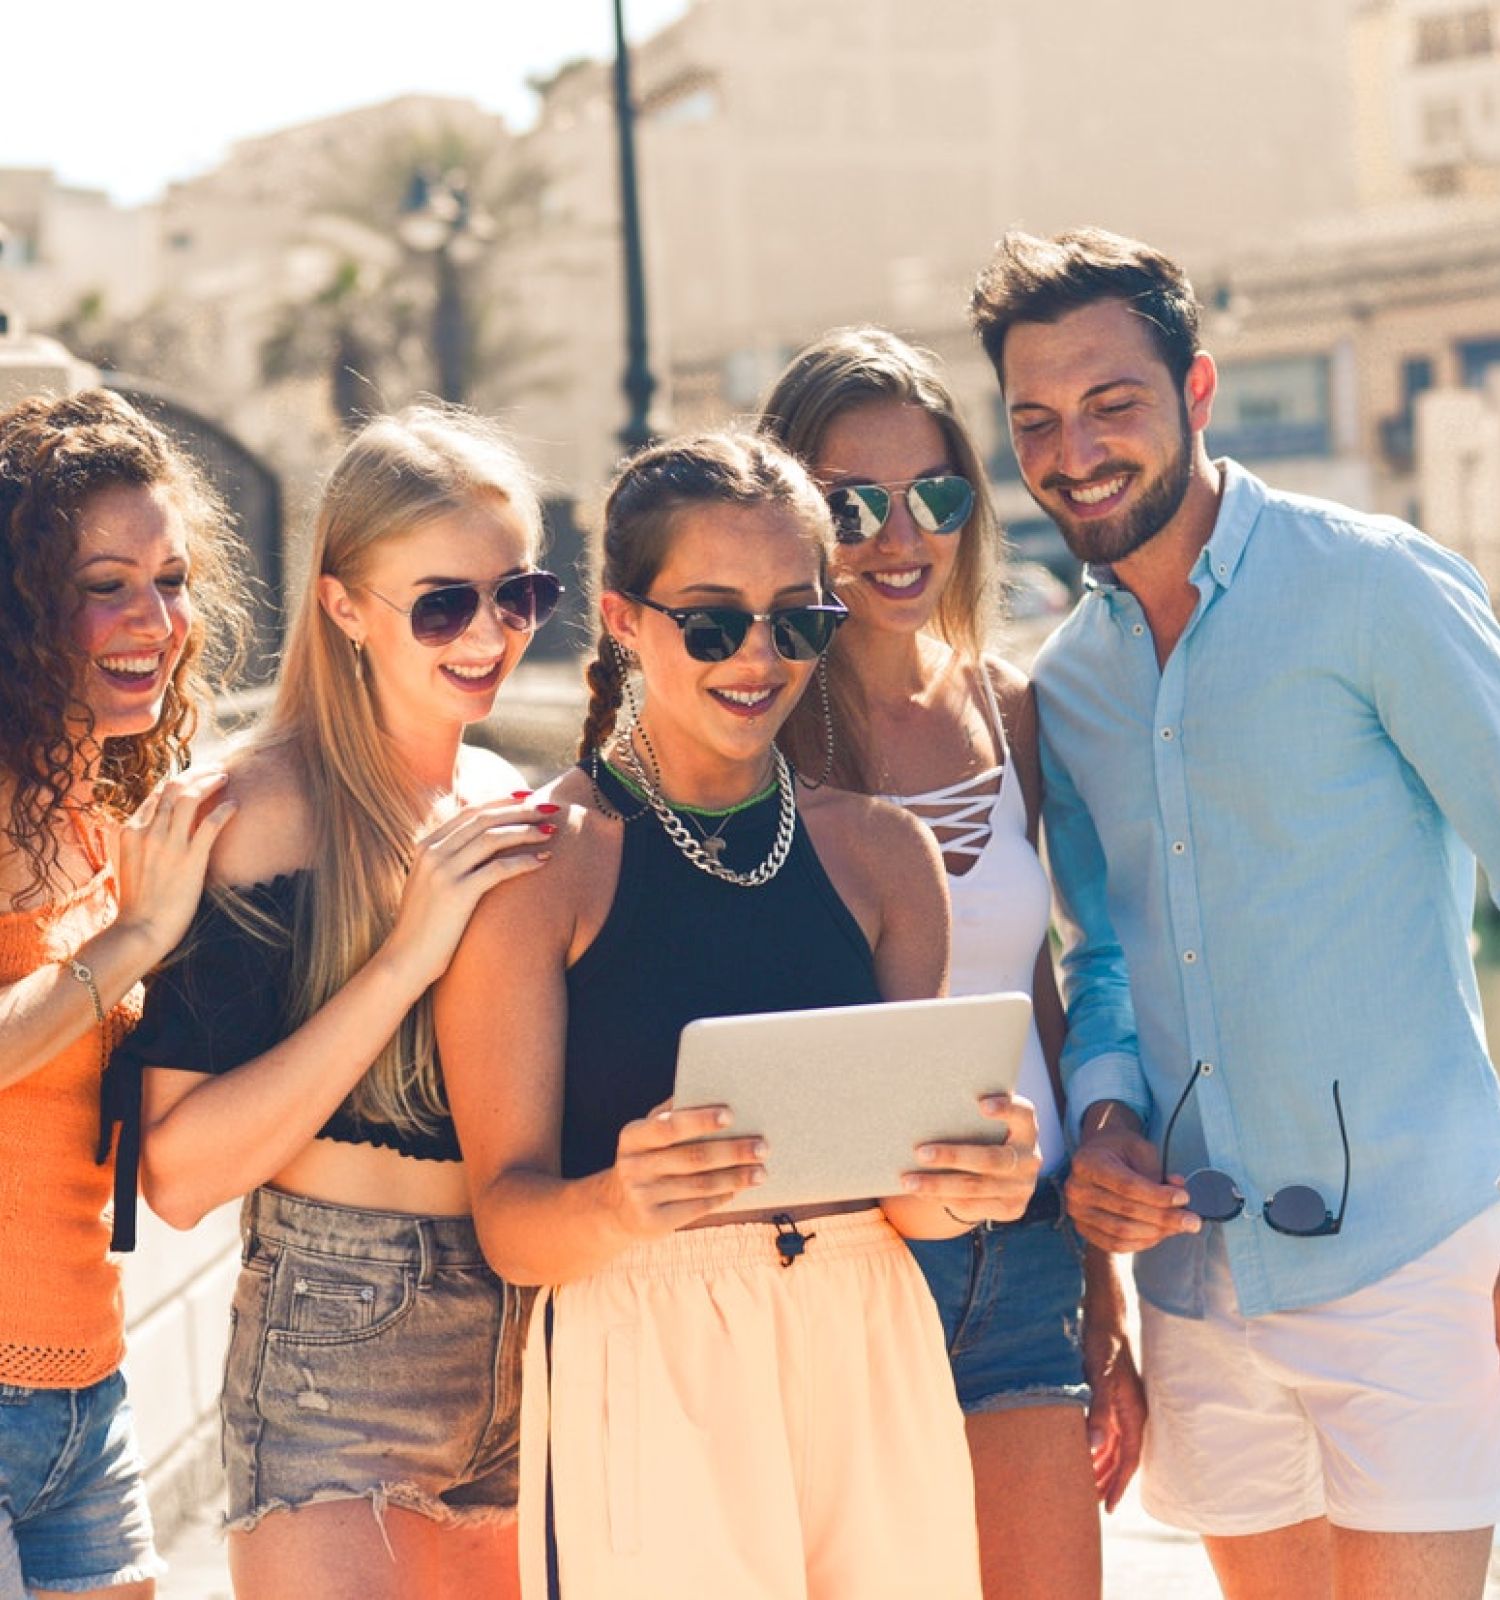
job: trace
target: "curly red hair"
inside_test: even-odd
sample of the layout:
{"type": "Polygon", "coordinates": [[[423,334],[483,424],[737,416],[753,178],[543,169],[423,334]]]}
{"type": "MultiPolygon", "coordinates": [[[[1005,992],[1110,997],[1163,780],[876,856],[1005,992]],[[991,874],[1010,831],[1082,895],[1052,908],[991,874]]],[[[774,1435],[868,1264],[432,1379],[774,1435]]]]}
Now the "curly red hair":
{"type": "Polygon", "coordinates": [[[96,388],[59,399],[34,397],[0,414],[0,779],[10,810],[0,821],[7,844],[22,853],[38,890],[48,882],[57,863],[57,818],[73,787],[81,759],[93,758],[96,769],[95,802],[113,815],[128,815],[159,779],[189,763],[189,744],[210,694],[239,660],[248,616],[236,574],[245,564],[226,509],[192,461],[153,423],[118,395],[96,388]],[[169,684],[160,721],[148,733],[93,742],[93,717],[80,694],[80,663],[71,628],[79,600],[74,575],[78,514],[92,495],[117,486],[164,489],[175,499],[187,529],[195,618],[169,684]]]}

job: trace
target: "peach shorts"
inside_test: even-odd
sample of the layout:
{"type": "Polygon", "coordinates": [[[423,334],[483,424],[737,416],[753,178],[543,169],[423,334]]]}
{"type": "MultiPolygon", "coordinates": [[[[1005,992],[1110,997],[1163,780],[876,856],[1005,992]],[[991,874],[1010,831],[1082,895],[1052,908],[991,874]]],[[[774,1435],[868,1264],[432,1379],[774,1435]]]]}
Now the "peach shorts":
{"type": "Polygon", "coordinates": [[[521,1492],[523,1595],[533,1600],[558,1592],[567,1600],[904,1600],[979,1600],[972,1478],[965,1436],[934,1302],[906,1246],[877,1209],[804,1221],[805,1253],[783,1266],[771,1224],[729,1224],[682,1232],[630,1251],[602,1272],[550,1292],[533,1315],[523,1388],[521,1492]],[[548,1495],[555,1548],[548,1550],[548,1495]]]}

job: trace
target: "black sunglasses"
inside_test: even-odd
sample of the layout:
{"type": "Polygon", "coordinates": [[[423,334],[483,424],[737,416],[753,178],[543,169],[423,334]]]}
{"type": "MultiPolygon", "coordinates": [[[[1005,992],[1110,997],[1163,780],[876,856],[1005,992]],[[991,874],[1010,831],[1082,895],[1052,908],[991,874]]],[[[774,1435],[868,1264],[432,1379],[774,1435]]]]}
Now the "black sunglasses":
{"type": "MultiPolygon", "coordinates": [[[[1335,1235],[1340,1232],[1347,1204],[1350,1178],[1350,1150],[1337,1080],[1333,1081],[1332,1091],[1344,1153],[1344,1180],[1338,1215],[1333,1215],[1322,1196],[1308,1185],[1291,1185],[1279,1190],[1264,1202],[1261,1215],[1268,1226],[1279,1233],[1303,1238],[1335,1235]]],[[[1227,1222],[1242,1214],[1246,1201],[1230,1176],[1214,1168],[1201,1168],[1187,1177],[1188,1209],[1206,1221],[1227,1222]]],[[[1193,1072],[1166,1125],[1162,1145],[1161,1182],[1165,1183],[1169,1172],[1168,1153],[1173,1128],[1205,1066],[1204,1061],[1196,1061],[1193,1072]]]]}
{"type": "Polygon", "coordinates": [[[787,661],[804,662],[816,659],[828,648],[838,627],[848,618],[847,608],[837,599],[822,603],[778,608],[762,614],[729,607],[670,608],[643,596],[627,593],[624,597],[670,618],[679,628],[688,656],[702,662],[718,662],[731,658],[742,646],[752,626],[759,621],[769,623],[773,647],[787,661]]]}
{"type": "Polygon", "coordinates": [[[409,619],[414,638],[427,646],[441,646],[454,641],[468,628],[477,613],[482,593],[488,593],[504,624],[517,632],[532,632],[540,628],[551,617],[565,588],[559,579],[548,571],[534,570],[501,578],[491,590],[472,583],[459,583],[432,589],[419,596],[410,607],[403,607],[372,588],[369,592],[409,619]]]}
{"type": "Polygon", "coordinates": [[[949,534],[961,528],[969,518],[974,502],[974,488],[963,476],[949,474],[921,478],[904,483],[846,485],[830,491],[825,498],[833,515],[836,540],[844,544],[858,544],[875,535],[888,521],[894,501],[894,490],[904,490],[908,511],[917,527],[928,533],[949,534]]]}

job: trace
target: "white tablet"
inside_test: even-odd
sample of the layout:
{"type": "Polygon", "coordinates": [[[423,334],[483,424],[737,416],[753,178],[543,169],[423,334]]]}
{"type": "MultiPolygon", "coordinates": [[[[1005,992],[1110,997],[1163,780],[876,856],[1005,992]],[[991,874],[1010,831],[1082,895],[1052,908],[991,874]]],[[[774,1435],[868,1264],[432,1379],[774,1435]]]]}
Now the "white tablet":
{"type": "Polygon", "coordinates": [[[743,1192],[725,1211],[768,1208],[901,1194],[900,1175],[918,1169],[913,1147],[927,1140],[995,1141],[1004,1130],[978,1110],[979,1096],[1015,1089],[1031,1016],[1030,998],[1020,992],[694,1020],[681,1033],[673,1101],[677,1107],[724,1103],[735,1115],[726,1137],[763,1136],[770,1146],[765,1183],[743,1192]]]}

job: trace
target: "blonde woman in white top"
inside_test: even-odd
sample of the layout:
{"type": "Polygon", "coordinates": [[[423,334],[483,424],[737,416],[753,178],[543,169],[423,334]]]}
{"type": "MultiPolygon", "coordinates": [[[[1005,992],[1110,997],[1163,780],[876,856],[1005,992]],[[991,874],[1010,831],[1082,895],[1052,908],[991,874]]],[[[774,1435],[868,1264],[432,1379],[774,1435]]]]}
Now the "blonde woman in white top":
{"type": "Polygon", "coordinates": [[[1123,1299],[1108,1256],[1084,1249],[1062,1212],[1058,1196],[1065,1166],[1057,1060],[1064,1024],[1046,941],[1051,892],[1035,846],[1039,792],[1033,700],[1025,677],[983,648],[989,621],[990,574],[999,533],[979,457],[932,356],[877,328],[831,332],[795,356],[765,402],[760,427],[806,459],[829,498],[840,540],[833,575],[851,617],[828,656],[824,683],[806,696],[788,724],[788,746],[803,776],[891,798],[928,823],[943,851],[953,912],[951,993],[1021,990],[1033,994],[1036,1016],[1018,1088],[1036,1107],[1044,1175],[1027,1216],[1009,1225],[980,1223],[959,1239],[912,1244],[942,1313],[973,1461],[986,1595],[1015,1600],[1092,1600],[1101,1592],[1098,1501],[1112,1509],[1136,1467],[1145,1403],[1123,1329],[1123,1299]]]}

